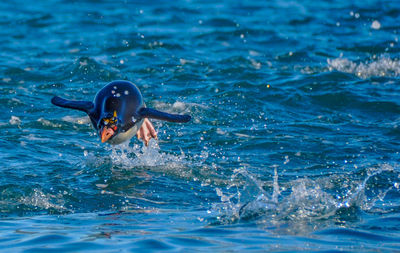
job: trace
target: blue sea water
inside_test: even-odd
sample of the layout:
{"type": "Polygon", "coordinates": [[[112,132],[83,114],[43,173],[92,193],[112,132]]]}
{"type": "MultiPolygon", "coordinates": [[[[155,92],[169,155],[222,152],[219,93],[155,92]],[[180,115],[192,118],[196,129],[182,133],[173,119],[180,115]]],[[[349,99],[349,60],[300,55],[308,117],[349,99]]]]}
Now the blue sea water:
{"type": "Polygon", "coordinates": [[[26,1],[0,1],[0,169],[0,249],[5,252],[58,252],[205,251],[237,252],[248,251],[340,251],[371,252],[400,251],[400,62],[399,58],[400,4],[397,0],[319,1],[303,0],[241,1],[154,1],[58,0],[26,1]],[[54,95],[77,100],[92,100],[97,91],[111,80],[131,80],[140,88],[148,106],[169,112],[192,114],[192,121],[186,125],[154,121],[160,139],[146,147],[135,138],[129,143],[113,147],[101,142],[83,113],[52,106],[49,99],[54,95]]]}

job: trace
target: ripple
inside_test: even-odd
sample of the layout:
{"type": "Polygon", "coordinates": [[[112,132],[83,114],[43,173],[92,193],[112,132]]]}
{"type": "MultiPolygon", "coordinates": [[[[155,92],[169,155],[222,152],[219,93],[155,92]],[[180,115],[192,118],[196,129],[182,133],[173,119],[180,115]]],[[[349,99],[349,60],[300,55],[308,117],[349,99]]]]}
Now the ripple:
{"type": "Polygon", "coordinates": [[[338,228],[340,229],[330,229],[319,232],[317,233],[319,234],[332,235],[339,237],[341,235],[348,237],[362,239],[378,241],[382,242],[387,241],[385,242],[398,241],[394,238],[388,237],[375,234],[366,232],[358,231],[357,231],[350,229],[338,228]]]}
{"type": "Polygon", "coordinates": [[[123,79],[120,72],[117,68],[114,68],[104,64],[100,63],[94,59],[89,57],[81,57],[75,61],[72,66],[65,69],[67,70],[62,71],[62,75],[67,79],[71,79],[76,81],[79,80],[83,80],[86,82],[90,82],[96,80],[100,80],[106,82],[114,80],[123,79]]]}

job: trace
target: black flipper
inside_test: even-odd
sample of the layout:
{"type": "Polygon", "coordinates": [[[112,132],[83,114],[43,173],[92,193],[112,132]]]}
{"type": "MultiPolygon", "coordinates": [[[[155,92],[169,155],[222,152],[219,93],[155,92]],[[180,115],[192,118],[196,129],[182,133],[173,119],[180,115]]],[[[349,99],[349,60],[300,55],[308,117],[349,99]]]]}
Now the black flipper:
{"type": "Polygon", "coordinates": [[[88,101],[79,101],[67,100],[57,96],[54,96],[51,101],[53,105],[59,106],[64,108],[68,108],[82,111],[87,113],[88,114],[90,113],[94,106],[94,105],[92,102],[88,101]]]}
{"type": "Polygon", "coordinates": [[[185,123],[191,120],[191,116],[187,115],[183,115],[171,114],[159,111],[154,109],[148,108],[143,108],[139,110],[139,113],[142,118],[143,117],[161,120],[172,122],[185,123]]]}

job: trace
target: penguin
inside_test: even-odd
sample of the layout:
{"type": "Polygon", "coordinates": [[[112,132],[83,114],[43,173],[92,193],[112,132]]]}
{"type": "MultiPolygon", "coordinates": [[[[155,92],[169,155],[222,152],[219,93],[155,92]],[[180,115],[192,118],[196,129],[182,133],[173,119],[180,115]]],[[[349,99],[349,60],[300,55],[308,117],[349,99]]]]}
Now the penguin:
{"type": "Polygon", "coordinates": [[[104,86],[96,95],[93,102],[87,101],[77,101],[69,100],[56,96],[51,99],[51,103],[60,107],[78,110],[85,112],[89,117],[93,126],[98,132],[102,143],[106,142],[115,145],[122,143],[130,139],[135,135],[142,125],[145,118],[157,119],[172,122],[185,123],[191,121],[191,115],[185,115],[171,114],[146,107],[141,93],[137,86],[131,82],[127,81],[113,81],[104,86]]]}

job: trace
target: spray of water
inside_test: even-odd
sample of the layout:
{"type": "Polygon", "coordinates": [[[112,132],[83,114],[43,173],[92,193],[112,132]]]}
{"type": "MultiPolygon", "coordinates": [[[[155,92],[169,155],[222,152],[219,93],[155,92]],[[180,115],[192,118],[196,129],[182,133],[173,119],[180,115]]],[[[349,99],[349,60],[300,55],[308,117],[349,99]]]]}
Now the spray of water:
{"type": "Polygon", "coordinates": [[[281,192],[278,182],[278,168],[274,166],[274,171],[272,183],[262,182],[244,168],[236,170],[231,179],[243,178],[241,187],[237,183],[229,185],[225,188],[216,188],[216,193],[222,202],[214,204],[211,211],[216,217],[214,223],[223,224],[241,221],[252,221],[269,228],[274,227],[274,232],[293,233],[308,233],[327,225],[331,222],[351,217],[353,212],[380,212],[384,211],[376,205],[377,201],[382,201],[390,190],[397,190],[395,182],[383,189],[375,186],[375,181],[387,173],[397,173],[390,165],[383,165],[373,168],[367,168],[364,179],[353,179],[347,175],[339,175],[325,176],[316,179],[302,178],[283,183],[285,191],[281,192]],[[266,192],[265,188],[271,188],[272,192],[266,192]],[[237,191],[232,191],[233,187],[237,191]]]}
{"type": "Polygon", "coordinates": [[[180,154],[166,152],[161,150],[158,144],[155,140],[150,140],[148,148],[142,144],[134,144],[126,143],[116,146],[110,147],[110,157],[114,172],[118,172],[120,170],[137,170],[140,168],[144,168],[156,173],[161,173],[164,175],[184,179],[189,181],[200,182],[201,186],[218,185],[226,185],[227,181],[224,175],[220,175],[214,164],[210,166],[204,162],[208,155],[206,151],[201,152],[201,154],[193,157],[181,150],[180,154]]]}
{"type": "Polygon", "coordinates": [[[186,158],[183,152],[179,155],[170,154],[161,152],[159,147],[156,141],[150,140],[148,148],[143,145],[135,144],[133,146],[129,145],[129,142],[116,146],[111,146],[111,153],[110,157],[113,164],[121,166],[125,168],[130,168],[143,166],[148,167],[164,166],[168,165],[170,167],[178,167],[187,164],[186,158]]]}

